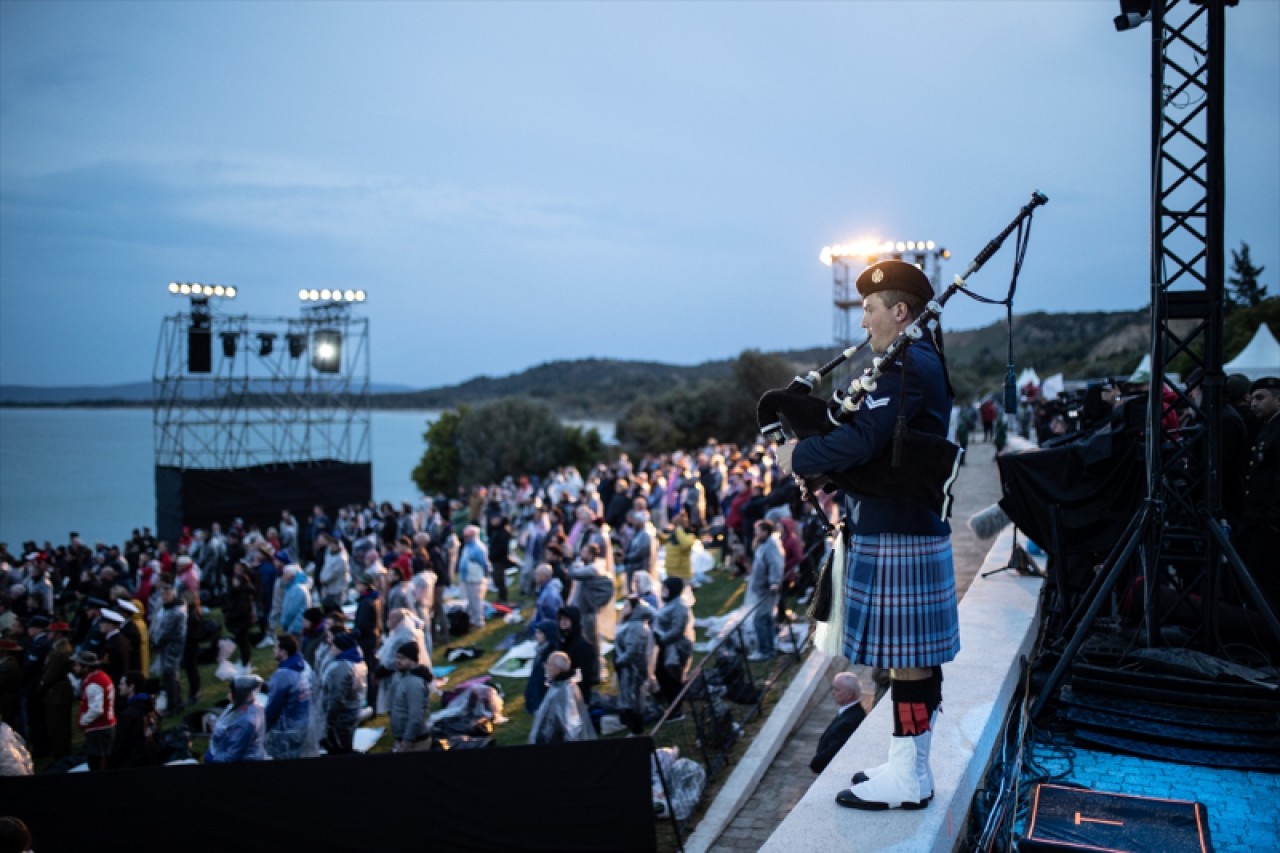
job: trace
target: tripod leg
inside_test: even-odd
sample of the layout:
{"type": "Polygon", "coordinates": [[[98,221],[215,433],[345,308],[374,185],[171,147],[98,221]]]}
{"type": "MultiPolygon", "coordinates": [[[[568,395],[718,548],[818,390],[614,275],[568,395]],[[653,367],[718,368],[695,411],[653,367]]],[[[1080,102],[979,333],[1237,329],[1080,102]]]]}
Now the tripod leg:
{"type": "Polygon", "coordinates": [[[1206,516],[1206,526],[1215,539],[1251,600],[1258,606],[1261,615],[1275,637],[1280,643],[1280,621],[1263,594],[1219,523],[1211,516],[1206,516]]]}
{"type": "Polygon", "coordinates": [[[1113,561],[1109,559],[1095,581],[1097,589],[1084,614],[1062,655],[1037,697],[1030,711],[1032,720],[1040,714],[1055,691],[1103,604],[1115,585],[1123,569],[1128,563],[1141,540],[1150,509],[1145,505],[1142,513],[1131,523],[1127,538],[1123,542],[1123,547],[1113,561]]]}

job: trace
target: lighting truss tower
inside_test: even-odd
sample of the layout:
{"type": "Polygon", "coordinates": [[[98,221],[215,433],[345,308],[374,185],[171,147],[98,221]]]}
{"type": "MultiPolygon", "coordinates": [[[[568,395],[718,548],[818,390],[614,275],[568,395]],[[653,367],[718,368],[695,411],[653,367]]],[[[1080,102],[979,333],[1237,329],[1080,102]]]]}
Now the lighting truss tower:
{"type": "Polygon", "coordinates": [[[1256,607],[1274,635],[1280,639],[1280,624],[1229,541],[1222,524],[1222,460],[1224,249],[1224,60],[1225,8],[1237,0],[1122,0],[1122,10],[1134,14],[1117,19],[1117,29],[1127,29],[1150,16],[1152,39],[1152,141],[1150,389],[1146,420],[1146,436],[1168,436],[1162,421],[1173,404],[1163,403],[1161,391],[1174,361],[1186,357],[1199,374],[1200,403],[1174,387],[1180,403],[1196,413],[1197,428],[1180,431],[1176,441],[1145,441],[1146,499],[1065,628],[1072,636],[1031,711],[1038,715],[1052,695],[1125,566],[1138,556],[1144,581],[1147,644],[1156,646],[1161,617],[1156,608],[1155,590],[1175,567],[1188,593],[1201,596],[1204,617],[1197,644],[1215,653],[1221,646],[1215,617],[1220,574],[1226,568],[1256,607]]]}
{"type": "Polygon", "coordinates": [[[331,506],[354,499],[367,500],[371,491],[370,396],[368,319],[352,316],[350,302],[338,302],[305,306],[300,317],[227,316],[211,311],[206,301],[193,298],[191,310],[164,318],[153,370],[153,422],[159,527],[173,531],[175,524],[192,525],[255,515],[255,495],[270,502],[262,511],[274,523],[283,507],[305,513],[316,503],[331,506]],[[192,372],[188,356],[191,328],[207,329],[213,345],[208,372],[192,372]],[[220,515],[205,499],[213,483],[233,506],[237,491],[243,495],[240,511],[220,515]],[[315,493],[306,501],[289,490],[315,493]]]}

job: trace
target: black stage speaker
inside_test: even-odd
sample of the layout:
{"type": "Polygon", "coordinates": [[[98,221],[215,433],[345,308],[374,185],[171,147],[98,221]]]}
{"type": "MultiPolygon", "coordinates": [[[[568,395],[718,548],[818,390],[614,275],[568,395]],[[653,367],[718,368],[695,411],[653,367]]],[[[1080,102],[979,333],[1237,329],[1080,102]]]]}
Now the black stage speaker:
{"type": "Polygon", "coordinates": [[[1028,831],[1018,844],[1019,853],[1058,851],[1105,851],[1119,853],[1208,853],[1212,850],[1206,809],[1202,803],[1125,795],[1041,783],[1034,791],[1028,831]]]}
{"type": "Polygon", "coordinates": [[[212,346],[211,342],[212,334],[210,329],[192,326],[188,332],[188,373],[210,373],[212,368],[212,346]]]}

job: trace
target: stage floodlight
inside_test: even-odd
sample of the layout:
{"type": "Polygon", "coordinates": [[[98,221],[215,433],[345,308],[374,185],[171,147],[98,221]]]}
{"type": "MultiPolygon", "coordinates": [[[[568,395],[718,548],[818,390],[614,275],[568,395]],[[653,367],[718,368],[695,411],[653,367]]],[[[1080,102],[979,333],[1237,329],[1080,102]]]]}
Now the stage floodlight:
{"type": "Polygon", "coordinates": [[[313,348],[312,365],[315,370],[322,373],[340,373],[341,359],[341,334],[337,330],[325,329],[316,331],[313,336],[313,348]]]}
{"type": "Polygon", "coordinates": [[[320,299],[323,301],[330,301],[332,296],[332,292],[328,289],[322,289],[320,292],[320,299]]]}
{"type": "Polygon", "coordinates": [[[308,292],[305,288],[299,290],[298,295],[299,299],[303,301],[307,301],[308,297],[308,292]]]}
{"type": "Polygon", "coordinates": [[[235,298],[237,291],[234,286],[205,284],[194,282],[168,282],[167,289],[170,294],[206,300],[212,297],[228,299],[235,298]]]}
{"type": "Polygon", "coordinates": [[[257,337],[259,341],[259,348],[258,353],[259,357],[267,357],[273,352],[274,344],[276,337],[276,333],[259,333],[257,337]]]}
{"type": "Polygon", "coordinates": [[[355,301],[360,302],[364,302],[366,299],[366,292],[362,290],[356,290],[355,293],[355,301]]]}
{"type": "Polygon", "coordinates": [[[1121,14],[1113,19],[1115,29],[1119,32],[1127,31],[1135,28],[1146,22],[1151,22],[1151,0],[1120,0],[1121,14]]]}
{"type": "Polygon", "coordinates": [[[301,357],[306,352],[307,344],[307,340],[305,334],[295,333],[291,333],[286,336],[288,345],[289,354],[291,358],[296,359],[301,357]]]}

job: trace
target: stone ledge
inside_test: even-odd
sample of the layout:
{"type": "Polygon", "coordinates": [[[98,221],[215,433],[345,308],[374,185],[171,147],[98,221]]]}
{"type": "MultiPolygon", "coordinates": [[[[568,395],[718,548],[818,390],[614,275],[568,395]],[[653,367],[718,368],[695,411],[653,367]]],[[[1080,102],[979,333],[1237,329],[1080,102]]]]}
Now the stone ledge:
{"type": "Polygon", "coordinates": [[[836,806],[834,798],[857,770],[883,763],[892,731],[891,701],[880,703],[764,845],[765,853],[842,850],[952,853],[965,830],[970,804],[990,760],[1019,676],[1021,657],[1030,653],[1039,622],[1038,601],[1042,580],[1006,571],[983,579],[980,574],[1004,566],[1012,547],[1013,527],[1007,527],[996,540],[959,606],[962,650],[956,660],[944,668],[944,705],[934,734],[931,755],[936,795],[928,808],[920,811],[861,812],[836,806]]]}

